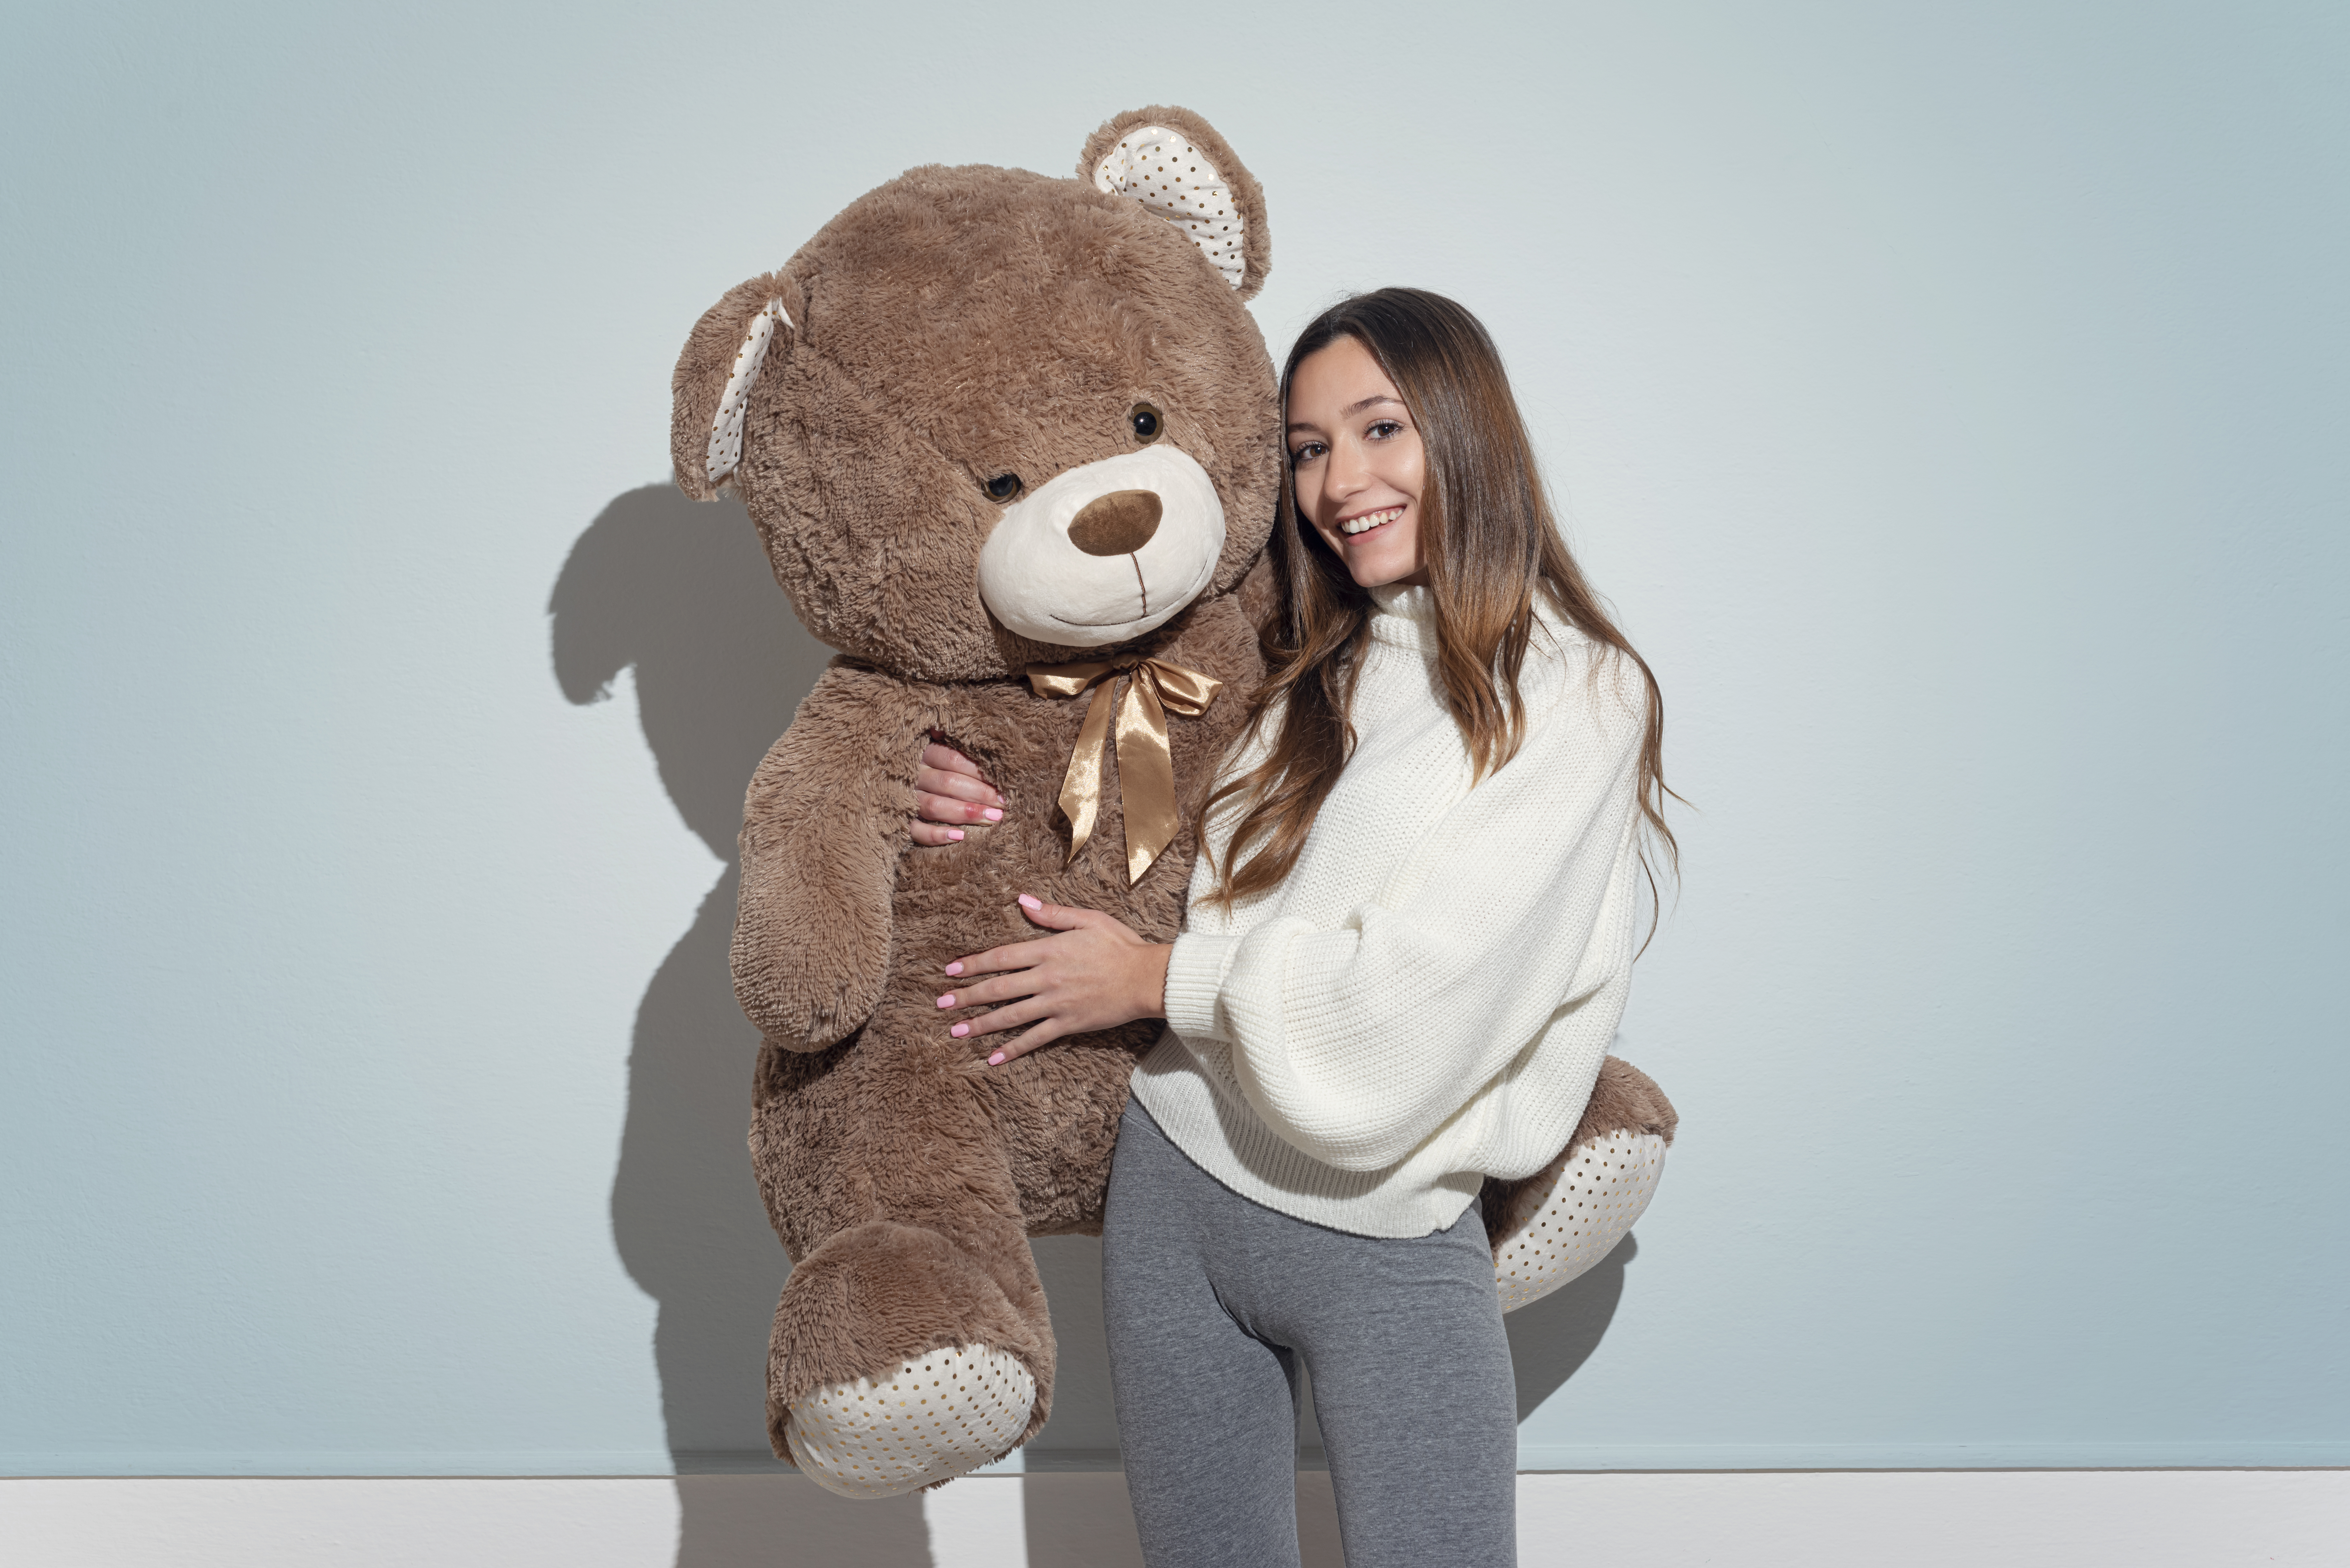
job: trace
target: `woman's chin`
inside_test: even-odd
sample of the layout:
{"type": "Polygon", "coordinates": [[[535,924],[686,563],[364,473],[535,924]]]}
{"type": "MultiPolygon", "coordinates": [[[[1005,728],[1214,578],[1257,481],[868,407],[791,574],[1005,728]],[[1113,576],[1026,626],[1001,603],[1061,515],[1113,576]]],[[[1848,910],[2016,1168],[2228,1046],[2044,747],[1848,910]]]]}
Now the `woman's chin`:
{"type": "Polygon", "coordinates": [[[1400,560],[1384,558],[1384,555],[1367,552],[1362,558],[1349,558],[1347,564],[1351,576],[1359,587],[1369,589],[1399,584],[1415,576],[1419,569],[1418,563],[1408,557],[1400,560]]]}

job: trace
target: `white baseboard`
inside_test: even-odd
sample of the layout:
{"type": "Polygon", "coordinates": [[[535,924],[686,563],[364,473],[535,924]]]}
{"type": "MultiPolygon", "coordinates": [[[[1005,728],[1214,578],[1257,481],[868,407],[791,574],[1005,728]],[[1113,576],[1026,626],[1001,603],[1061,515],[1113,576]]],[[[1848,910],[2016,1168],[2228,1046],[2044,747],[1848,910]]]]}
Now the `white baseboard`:
{"type": "MultiPolygon", "coordinates": [[[[13,1568],[730,1568],[807,1563],[836,1568],[1139,1568],[1121,1476],[1097,1471],[969,1478],[923,1497],[847,1503],[794,1476],[691,1475],[679,1478],[378,1479],[28,1479],[0,1480],[0,1556],[13,1568]]],[[[1635,1561],[1646,1568],[2338,1568],[2350,1559],[2350,1470],[1528,1473],[1519,1478],[1520,1561],[1528,1568],[1635,1561]]],[[[1305,1568],[1341,1568],[1326,1474],[1300,1474],[1300,1533],[1305,1568]]]]}
{"type": "MultiPolygon", "coordinates": [[[[1516,1467],[1522,1471],[1649,1471],[2038,1469],[2042,1470],[2335,1469],[2350,1466],[2350,1439],[2267,1441],[2170,1438],[2148,1443],[2109,1440],[1830,1443],[1569,1444],[1520,1442],[1516,1467]]],[[[394,1450],[0,1450],[0,1477],[157,1478],[633,1478],[677,1475],[776,1475],[779,1467],[765,1448],[738,1450],[598,1449],[394,1450]]],[[[1016,1450],[982,1473],[1004,1475],[1118,1469],[1115,1448],[1030,1448],[1016,1450]]],[[[1320,1450],[1305,1447],[1298,1453],[1301,1468],[1321,1468],[1320,1450]]]]}

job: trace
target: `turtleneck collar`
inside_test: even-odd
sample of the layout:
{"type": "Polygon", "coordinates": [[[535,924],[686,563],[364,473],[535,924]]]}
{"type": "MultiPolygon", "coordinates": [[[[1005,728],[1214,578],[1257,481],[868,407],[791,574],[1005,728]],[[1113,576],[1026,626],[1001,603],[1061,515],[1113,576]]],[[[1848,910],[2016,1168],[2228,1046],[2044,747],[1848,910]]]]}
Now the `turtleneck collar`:
{"type": "Polygon", "coordinates": [[[1431,650],[1436,647],[1436,616],[1431,589],[1424,586],[1387,585],[1367,589],[1376,609],[1370,625],[1374,639],[1392,645],[1431,650]]]}

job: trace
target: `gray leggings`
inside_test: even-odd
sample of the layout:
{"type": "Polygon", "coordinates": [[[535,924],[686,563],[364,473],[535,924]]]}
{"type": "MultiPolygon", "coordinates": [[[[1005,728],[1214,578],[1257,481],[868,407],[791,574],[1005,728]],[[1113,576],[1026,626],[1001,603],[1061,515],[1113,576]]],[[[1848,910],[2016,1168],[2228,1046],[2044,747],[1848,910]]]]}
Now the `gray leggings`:
{"type": "Polygon", "coordinates": [[[1447,1231],[1407,1241],[1357,1237],[1281,1214],[1237,1195],[1191,1164],[1136,1103],[1125,1113],[1109,1182],[1104,1236],[1106,1326],[1127,1480],[1148,1568],[1297,1568],[1294,1485],[1297,1358],[1304,1358],[1325,1439],[1347,1568],[1504,1568],[1514,1563],[1515,1393],[1489,1247],[1474,1204],[1447,1231]]]}

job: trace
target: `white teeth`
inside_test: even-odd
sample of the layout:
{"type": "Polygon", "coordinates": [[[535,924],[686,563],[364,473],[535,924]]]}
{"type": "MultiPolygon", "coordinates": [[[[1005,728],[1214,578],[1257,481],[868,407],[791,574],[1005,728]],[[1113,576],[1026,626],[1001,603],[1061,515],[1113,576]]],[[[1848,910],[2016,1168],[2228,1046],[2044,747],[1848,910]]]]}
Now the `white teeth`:
{"type": "Polygon", "coordinates": [[[1343,521],[1339,525],[1342,534],[1352,536],[1399,517],[1404,508],[1399,506],[1343,521]]]}

